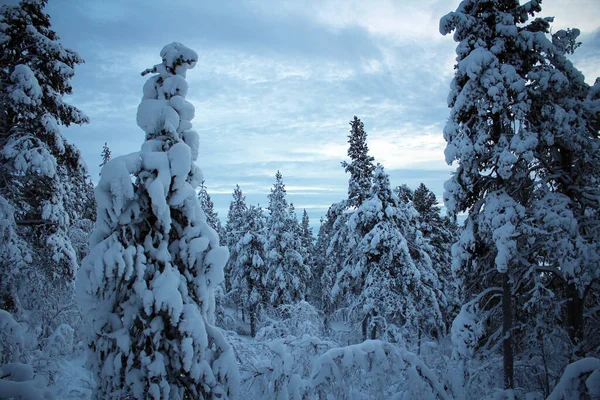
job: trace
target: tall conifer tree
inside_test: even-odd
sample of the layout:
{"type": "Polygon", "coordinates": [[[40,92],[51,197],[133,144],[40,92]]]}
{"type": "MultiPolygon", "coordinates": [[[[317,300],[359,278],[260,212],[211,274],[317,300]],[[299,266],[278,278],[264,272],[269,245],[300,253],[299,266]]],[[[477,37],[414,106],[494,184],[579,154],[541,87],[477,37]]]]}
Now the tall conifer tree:
{"type": "MultiPolygon", "coordinates": [[[[445,152],[447,162],[459,161],[457,170],[445,186],[445,202],[451,212],[467,212],[468,216],[464,230],[453,250],[456,270],[467,270],[467,299],[488,305],[482,309],[489,329],[484,335],[503,341],[504,385],[506,389],[514,388],[514,343],[522,333],[533,334],[519,321],[553,288],[548,285],[548,272],[572,283],[576,293],[569,301],[577,310],[586,281],[600,272],[587,261],[598,257],[598,241],[586,235],[577,198],[596,197],[597,188],[584,182],[589,178],[575,179],[569,172],[584,160],[592,166],[587,175],[597,182],[597,141],[597,119],[586,120],[588,93],[592,93],[581,75],[565,58],[565,54],[575,48],[574,31],[561,31],[549,36],[551,18],[539,18],[529,21],[529,16],[541,11],[540,2],[531,1],[521,5],[515,0],[466,0],[440,21],[440,33],[447,34],[454,31],[454,39],[458,42],[456,71],[449,98],[450,118],[444,130],[447,147],[445,152]],[[502,303],[487,301],[500,295],[502,303]]],[[[578,322],[573,321],[572,330],[577,331],[578,322]]]]}
{"type": "Polygon", "coordinates": [[[10,231],[15,236],[0,245],[10,247],[9,257],[0,259],[0,308],[13,312],[20,318],[22,310],[32,310],[27,316],[33,326],[41,325],[40,331],[44,336],[50,333],[52,327],[64,321],[65,312],[53,320],[59,309],[70,302],[73,278],[77,267],[77,255],[68,235],[69,228],[87,212],[89,187],[86,168],[78,149],[63,138],[58,125],[83,124],[89,120],[80,110],[64,101],[63,97],[72,93],[71,81],[75,67],[84,62],[77,53],[63,47],[57,34],[51,28],[50,17],[44,10],[47,0],[24,0],[13,6],[3,5],[0,12],[0,196],[7,208],[2,211],[13,215],[6,220],[15,224],[10,231]]]}
{"type": "Polygon", "coordinates": [[[267,220],[266,235],[267,235],[265,247],[267,263],[267,287],[270,293],[270,304],[275,307],[284,304],[292,304],[300,300],[305,300],[306,286],[310,276],[310,271],[305,264],[299,249],[298,222],[292,209],[287,205],[285,185],[281,173],[277,171],[274,185],[269,196],[269,216],[267,220]]]}
{"type": "Polygon", "coordinates": [[[345,161],[341,163],[346,172],[350,174],[348,190],[348,206],[357,208],[368,195],[371,187],[371,180],[374,167],[373,163],[374,158],[368,155],[368,147],[366,141],[367,135],[365,131],[363,122],[354,115],[354,119],[350,122],[351,128],[348,141],[349,145],[348,154],[351,163],[345,161]]]}
{"type": "Polygon", "coordinates": [[[194,117],[194,106],[185,99],[188,87],[185,79],[187,70],[194,67],[198,59],[197,53],[179,43],[171,43],[161,50],[162,62],[141,74],[152,74],[144,86],[142,99],[137,114],[137,123],[147,135],[140,151],[111,160],[104,168],[97,190],[98,220],[91,241],[92,248],[78,272],[77,283],[78,298],[85,316],[89,360],[97,379],[95,398],[102,399],[111,397],[156,399],[225,398],[234,396],[237,391],[237,366],[232,352],[219,330],[212,325],[214,309],[214,288],[223,278],[223,269],[228,257],[227,248],[219,246],[218,234],[207,224],[195,191],[203,175],[195,163],[198,156],[198,135],[192,128],[190,120],[194,117]]]}
{"type": "Polygon", "coordinates": [[[220,221],[218,217],[218,213],[214,209],[214,204],[211,197],[208,193],[206,185],[204,179],[200,185],[198,196],[200,203],[201,207],[206,215],[207,222],[219,235],[220,238],[222,229],[220,221]]]}

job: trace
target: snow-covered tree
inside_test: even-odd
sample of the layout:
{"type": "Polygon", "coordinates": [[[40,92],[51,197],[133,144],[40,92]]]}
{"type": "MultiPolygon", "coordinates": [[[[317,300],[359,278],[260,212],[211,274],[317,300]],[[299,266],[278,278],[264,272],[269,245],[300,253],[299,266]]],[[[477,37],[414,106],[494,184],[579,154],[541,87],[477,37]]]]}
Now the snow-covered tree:
{"type": "Polygon", "coordinates": [[[365,131],[363,122],[354,115],[354,119],[350,122],[351,128],[348,142],[350,145],[348,151],[348,155],[350,159],[350,163],[343,161],[342,165],[347,173],[350,173],[348,192],[348,207],[358,207],[368,195],[371,185],[371,179],[374,168],[373,162],[374,158],[368,155],[368,147],[366,141],[367,135],[365,131]]]}
{"type": "Polygon", "coordinates": [[[313,234],[312,229],[307,211],[304,209],[301,223],[300,228],[300,234],[302,253],[305,265],[313,266],[312,258],[314,243],[314,238],[313,234]]]}
{"type": "Polygon", "coordinates": [[[409,188],[405,183],[394,188],[394,192],[398,198],[398,200],[402,203],[409,203],[413,201],[414,194],[413,190],[409,188]]]}
{"type": "MultiPolygon", "coordinates": [[[[597,235],[586,232],[584,226],[595,226],[598,205],[597,166],[598,126],[589,97],[593,92],[565,56],[576,47],[576,31],[561,31],[549,36],[551,18],[527,19],[541,10],[540,2],[532,1],[521,5],[515,0],[464,0],[455,11],[442,18],[439,29],[442,34],[453,32],[458,43],[456,72],[449,98],[450,118],[444,130],[447,147],[445,153],[447,162],[458,161],[458,169],[445,186],[445,202],[451,213],[468,212],[465,228],[453,249],[455,268],[466,272],[467,298],[480,300],[487,306],[480,309],[488,327],[482,338],[488,345],[503,341],[504,385],[506,389],[515,388],[513,343],[533,333],[525,321],[531,314],[548,313],[534,310],[533,304],[555,297],[549,274],[568,281],[574,294],[568,295],[567,319],[580,318],[586,283],[597,278],[597,235]]],[[[569,322],[573,339],[580,324],[573,320],[569,322]]]]}
{"type": "Polygon", "coordinates": [[[266,227],[266,240],[265,247],[267,266],[267,275],[266,280],[270,303],[274,307],[284,304],[291,304],[304,299],[306,294],[306,288],[310,275],[310,270],[305,264],[299,251],[300,245],[298,222],[293,211],[288,205],[286,198],[286,192],[281,173],[277,171],[274,185],[269,196],[269,214],[266,227]]]}
{"type": "Polygon", "coordinates": [[[338,296],[332,296],[332,290],[335,284],[336,278],[349,254],[351,248],[349,236],[353,233],[348,225],[349,211],[358,208],[369,195],[371,188],[373,172],[375,168],[373,164],[374,158],[368,154],[368,147],[366,141],[367,135],[364,129],[364,124],[355,116],[350,122],[351,128],[348,141],[349,145],[348,152],[350,162],[345,161],[341,163],[346,172],[350,174],[348,185],[348,198],[334,204],[328,209],[326,224],[323,228],[330,240],[325,254],[321,255],[319,268],[322,272],[321,290],[323,311],[328,319],[340,305],[338,296]]]}
{"type": "Polygon", "coordinates": [[[369,195],[363,202],[349,217],[347,224],[349,228],[349,256],[345,259],[332,290],[332,297],[343,297],[355,322],[362,322],[363,339],[380,337],[386,329],[394,339],[396,327],[403,327],[406,339],[420,337],[419,332],[434,336],[442,332],[442,308],[440,304],[440,285],[428,255],[419,248],[422,241],[415,224],[416,213],[414,209],[400,205],[390,186],[389,179],[380,165],[374,171],[373,185],[369,195]],[[424,308],[428,313],[421,312],[424,308]]]}
{"type": "Polygon", "coordinates": [[[539,177],[536,181],[536,196],[535,213],[532,218],[536,227],[541,225],[544,234],[538,234],[533,249],[539,262],[554,267],[553,276],[558,277],[565,289],[566,299],[564,313],[567,319],[567,329],[572,342],[580,348],[580,355],[600,344],[585,343],[585,304],[588,297],[599,292],[590,290],[593,282],[600,278],[600,235],[600,80],[592,88],[585,83],[583,74],[574,67],[566,56],[578,47],[577,38],[580,30],[559,30],[551,36],[541,34],[550,32],[549,20],[537,21],[535,32],[529,33],[535,53],[529,63],[527,94],[531,104],[527,119],[530,129],[539,133],[534,156],[538,164],[535,169],[539,177]],[[561,223],[556,225],[557,212],[562,214],[561,223]],[[557,242],[557,233],[564,237],[557,242]],[[555,219],[550,227],[546,221],[555,219]]]}
{"type": "Polygon", "coordinates": [[[323,283],[325,266],[327,265],[327,251],[331,238],[331,224],[329,224],[326,218],[321,217],[319,230],[316,241],[315,240],[311,257],[312,262],[311,269],[311,280],[309,286],[309,299],[311,303],[320,309],[322,308],[323,290],[323,283]]]}
{"type": "Polygon", "coordinates": [[[320,237],[317,242],[316,246],[323,246],[325,252],[318,255],[318,263],[316,267],[317,274],[320,274],[320,281],[318,285],[321,289],[321,307],[325,316],[325,327],[329,330],[329,324],[335,313],[340,307],[340,298],[336,296],[332,296],[332,290],[335,284],[337,275],[340,271],[349,251],[348,236],[348,229],[347,224],[349,215],[346,199],[331,205],[327,212],[326,218],[321,227],[319,233],[320,237]]]}
{"type": "Polygon", "coordinates": [[[527,159],[537,142],[527,139],[528,130],[522,129],[527,108],[524,77],[519,74],[520,56],[519,30],[527,29],[516,25],[527,22],[528,12],[539,8],[534,1],[522,8],[516,0],[483,1],[467,0],[461,3],[456,11],[444,16],[440,22],[440,33],[445,34],[455,31],[454,38],[459,44],[457,48],[457,67],[449,99],[450,117],[443,135],[448,143],[445,152],[447,163],[458,161],[458,168],[446,185],[445,202],[451,213],[469,212],[466,226],[454,250],[457,269],[469,265],[478,269],[473,276],[485,273],[488,278],[484,287],[497,287],[497,294],[502,295],[502,322],[504,358],[504,388],[514,388],[514,358],[511,332],[513,328],[511,274],[517,270],[517,238],[525,216],[521,188],[528,178],[526,171],[527,159]]]}
{"type": "Polygon", "coordinates": [[[59,129],[59,125],[82,124],[88,122],[88,118],[78,109],[62,100],[64,96],[72,93],[71,79],[74,74],[74,67],[84,62],[77,53],[63,47],[57,34],[51,29],[50,18],[44,11],[46,0],[24,0],[13,6],[3,5],[0,11],[0,194],[4,216],[11,224],[9,255],[0,259],[0,307],[11,312],[21,320],[23,310],[28,310],[26,319],[44,336],[48,336],[59,323],[66,322],[64,313],[58,312],[71,302],[72,284],[77,265],[77,255],[68,236],[69,227],[85,214],[88,186],[86,168],[77,148],[66,142],[59,129]]]}
{"type": "Polygon", "coordinates": [[[197,53],[179,43],[171,43],[161,50],[162,62],[144,71],[142,75],[153,74],[143,87],[143,98],[138,108],[137,122],[147,135],[140,151],[112,159],[103,169],[97,191],[98,219],[91,241],[91,250],[77,274],[77,293],[86,323],[88,361],[97,379],[96,398],[120,397],[125,398],[179,399],[192,398],[226,398],[235,396],[237,387],[237,366],[232,351],[219,330],[212,325],[214,304],[213,289],[223,280],[223,269],[228,257],[227,247],[220,247],[217,234],[207,223],[195,191],[203,177],[197,165],[199,139],[190,122],[194,116],[194,106],[185,99],[188,87],[185,79],[187,70],[194,67],[198,59],[197,53]]]}
{"type": "MultiPolygon", "coordinates": [[[[231,301],[237,306],[241,304],[241,293],[232,291],[232,276],[236,275],[240,276],[239,271],[233,271],[236,267],[236,261],[238,257],[237,250],[237,244],[243,235],[242,230],[242,226],[245,221],[245,216],[247,212],[247,206],[245,202],[245,197],[239,185],[236,186],[232,194],[233,198],[230,204],[225,227],[224,232],[225,243],[229,249],[230,257],[225,269],[225,278],[224,282],[226,298],[231,301]]],[[[242,317],[245,318],[245,313],[242,307],[242,317]]]]}
{"type": "Polygon", "coordinates": [[[239,292],[242,304],[248,311],[252,338],[256,335],[258,321],[260,317],[260,313],[268,299],[266,291],[266,275],[264,225],[263,213],[261,207],[250,206],[245,213],[243,222],[240,228],[241,236],[235,248],[237,256],[231,281],[232,291],[239,292]]]}
{"type": "Polygon", "coordinates": [[[215,230],[220,238],[222,229],[220,220],[218,216],[218,212],[214,211],[214,204],[209,194],[208,194],[204,179],[200,185],[198,196],[200,203],[201,207],[206,215],[207,222],[211,228],[215,230]]]}
{"type": "Polygon", "coordinates": [[[451,268],[451,247],[457,238],[458,227],[450,217],[441,215],[435,194],[422,183],[412,194],[412,205],[418,213],[417,220],[417,227],[425,241],[422,248],[429,256],[440,281],[441,293],[444,297],[444,305],[443,316],[446,328],[450,328],[452,321],[457,314],[462,304],[461,287],[460,280],[456,277],[451,268]]]}
{"type": "Polygon", "coordinates": [[[106,142],[105,142],[101,153],[102,161],[99,165],[99,167],[102,167],[108,163],[109,160],[110,162],[111,156],[111,152],[106,142]]]}

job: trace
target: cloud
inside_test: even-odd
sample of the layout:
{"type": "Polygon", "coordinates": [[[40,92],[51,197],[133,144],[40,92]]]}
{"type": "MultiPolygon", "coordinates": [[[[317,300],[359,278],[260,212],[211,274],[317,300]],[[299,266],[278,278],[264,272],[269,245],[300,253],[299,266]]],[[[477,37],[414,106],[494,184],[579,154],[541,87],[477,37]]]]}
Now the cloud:
{"type": "MultiPolygon", "coordinates": [[[[135,121],[144,81],[139,72],[159,62],[159,50],[170,41],[180,41],[198,51],[200,59],[196,68],[188,73],[189,91],[187,99],[197,107],[193,125],[201,137],[199,162],[221,219],[225,217],[234,186],[240,184],[250,204],[268,204],[267,196],[279,169],[288,187],[288,196],[298,209],[307,208],[314,224],[330,204],[346,197],[348,177],[339,163],[346,159],[348,123],[355,114],[364,121],[371,153],[385,166],[393,185],[406,183],[414,189],[422,181],[441,199],[442,185],[453,169],[444,163],[442,129],[449,113],[446,102],[453,73],[456,42],[438,33],[439,17],[457,8],[458,1],[427,0],[423,2],[331,0],[308,0],[304,2],[280,2],[253,0],[218,2],[184,1],[167,3],[157,0],[92,0],[81,2],[54,0],[47,5],[53,24],[66,46],[75,49],[87,60],[77,69],[73,84],[75,93],[69,100],[91,116],[92,124],[62,130],[81,149],[92,176],[97,177],[102,145],[107,141],[114,157],[138,150],[145,136],[135,121]]],[[[586,75],[598,73],[598,32],[597,3],[584,0],[570,5],[562,1],[544,4],[544,14],[557,13],[555,27],[578,22],[584,43],[573,58],[586,75]]]]}

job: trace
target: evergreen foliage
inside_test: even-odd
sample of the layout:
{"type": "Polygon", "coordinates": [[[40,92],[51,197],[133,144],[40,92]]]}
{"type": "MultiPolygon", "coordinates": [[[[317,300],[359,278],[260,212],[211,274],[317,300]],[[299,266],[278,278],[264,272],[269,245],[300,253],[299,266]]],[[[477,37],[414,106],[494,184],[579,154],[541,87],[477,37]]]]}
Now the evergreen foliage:
{"type": "Polygon", "coordinates": [[[267,304],[268,298],[266,290],[266,275],[264,227],[264,218],[261,208],[251,205],[245,213],[243,222],[240,227],[241,236],[236,246],[236,252],[237,256],[231,280],[232,292],[240,293],[241,304],[248,312],[252,337],[256,336],[258,322],[260,318],[260,314],[267,304]]]}
{"type": "Polygon", "coordinates": [[[399,340],[400,327],[405,340],[418,337],[423,333],[434,338],[443,332],[442,319],[443,307],[441,289],[437,274],[428,255],[422,248],[423,239],[417,229],[414,220],[417,214],[414,209],[399,203],[390,186],[389,179],[379,164],[375,170],[371,192],[360,207],[350,215],[347,224],[349,231],[348,238],[349,256],[345,259],[332,290],[332,297],[342,297],[355,321],[361,321],[362,325],[363,339],[375,339],[387,334],[389,340],[399,340]],[[417,312],[424,305],[428,311],[427,316],[417,312]]]}
{"type": "MultiPolygon", "coordinates": [[[[554,311],[560,302],[547,303],[566,294],[567,327],[572,343],[583,346],[583,307],[587,283],[600,273],[594,260],[598,258],[597,235],[588,236],[585,227],[595,225],[598,207],[597,165],[598,149],[597,113],[589,100],[594,90],[584,83],[583,77],[564,56],[576,48],[577,30],[560,31],[550,36],[550,18],[528,18],[541,11],[540,2],[532,1],[521,5],[515,0],[478,1],[464,0],[458,8],[440,20],[440,33],[447,34],[454,31],[454,40],[458,42],[456,71],[449,98],[450,118],[444,130],[447,162],[459,161],[457,170],[445,186],[445,202],[451,213],[468,212],[465,228],[453,249],[454,268],[465,275],[466,298],[481,302],[477,317],[486,321],[486,329],[480,336],[483,352],[500,341],[503,345],[504,387],[508,390],[532,381],[529,374],[514,374],[515,359],[545,358],[548,354],[515,354],[515,349],[532,348],[524,343],[531,343],[550,327],[559,342],[558,315],[554,311]],[[536,320],[534,327],[525,321],[536,320]],[[576,178],[571,168],[578,168],[576,178]],[[556,288],[555,278],[562,282],[556,288]]],[[[548,385],[553,378],[546,369],[542,374],[548,385]]]]}
{"type": "Polygon", "coordinates": [[[111,152],[109,147],[108,147],[106,142],[105,141],[101,154],[102,160],[101,164],[98,165],[101,167],[102,167],[108,163],[109,160],[110,162],[111,156],[111,152]]]}
{"type": "Polygon", "coordinates": [[[200,185],[198,196],[199,202],[200,200],[200,205],[206,216],[207,222],[209,226],[215,230],[220,238],[222,229],[220,220],[218,216],[218,212],[214,211],[214,204],[207,190],[204,179],[200,185]]]}
{"type": "Polygon", "coordinates": [[[223,278],[223,269],[228,257],[227,248],[219,246],[217,233],[207,223],[195,191],[203,175],[195,163],[198,156],[198,134],[192,130],[191,120],[194,116],[194,106],[184,99],[187,93],[186,71],[196,65],[198,54],[179,43],[171,43],[161,50],[162,62],[141,74],[153,74],[144,85],[142,102],[138,108],[137,122],[147,135],[140,151],[113,159],[104,168],[97,191],[98,219],[91,241],[92,248],[77,275],[78,298],[86,321],[88,359],[97,380],[95,398],[120,397],[167,399],[206,398],[227,398],[237,393],[237,367],[231,350],[219,330],[211,325],[214,309],[213,290],[223,278]]]}
{"type": "Polygon", "coordinates": [[[301,247],[300,242],[298,222],[293,209],[288,204],[286,198],[286,192],[281,173],[277,171],[274,185],[269,196],[269,216],[267,220],[266,231],[267,236],[265,246],[267,265],[267,274],[266,278],[270,304],[274,307],[284,304],[291,304],[305,299],[307,283],[310,277],[310,268],[305,264],[300,251],[301,247]]]}
{"type": "Polygon", "coordinates": [[[233,198],[230,204],[224,231],[225,242],[230,252],[230,257],[225,269],[225,290],[228,296],[235,304],[239,304],[240,300],[240,294],[235,292],[231,292],[232,288],[231,282],[232,280],[232,275],[239,275],[238,271],[233,271],[236,268],[235,263],[238,257],[237,250],[237,244],[243,235],[242,229],[247,211],[247,207],[243,193],[238,184],[232,193],[233,198]]]}
{"type": "Polygon", "coordinates": [[[350,173],[348,192],[348,207],[356,207],[360,206],[369,193],[371,185],[371,179],[374,168],[373,162],[374,158],[368,155],[368,147],[366,141],[367,135],[365,131],[363,122],[354,115],[354,119],[350,122],[351,128],[348,142],[349,144],[348,155],[351,161],[349,163],[345,161],[341,163],[346,173],[350,173]]]}
{"type": "Polygon", "coordinates": [[[50,18],[44,11],[46,0],[24,0],[13,6],[3,5],[0,11],[0,191],[2,213],[11,226],[7,231],[1,246],[8,252],[0,261],[0,308],[10,311],[19,319],[27,311],[29,323],[37,328],[42,337],[49,336],[60,323],[71,321],[74,315],[58,312],[71,303],[72,281],[78,266],[77,254],[69,238],[69,229],[78,219],[88,216],[91,205],[85,203],[90,189],[85,165],[77,148],[66,142],[59,129],[59,125],[84,124],[89,119],[77,108],[64,102],[63,97],[72,93],[71,81],[75,67],[84,62],[77,53],[63,47],[57,34],[51,29],[50,18]]]}

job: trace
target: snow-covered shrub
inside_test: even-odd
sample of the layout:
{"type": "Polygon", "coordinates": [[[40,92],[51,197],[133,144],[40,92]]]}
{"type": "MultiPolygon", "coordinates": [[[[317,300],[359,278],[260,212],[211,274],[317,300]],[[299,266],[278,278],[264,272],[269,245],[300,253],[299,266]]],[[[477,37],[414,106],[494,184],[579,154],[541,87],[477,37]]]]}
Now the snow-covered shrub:
{"type": "Polygon", "coordinates": [[[0,398],[10,398],[22,400],[48,400],[53,399],[51,392],[47,389],[45,380],[41,377],[35,375],[33,369],[30,365],[18,363],[11,363],[0,366],[0,398]]]}
{"type": "Polygon", "coordinates": [[[25,331],[21,325],[17,322],[9,312],[0,309],[0,398],[13,398],[26,400],[48,399],[52,398],[49,391],[46,390],[46,380],[43,376],[35,375],[33,367],[22,362],[28,357],[24,354],[25,346],[25,331]]]}
{"type": "Polygon", "coordinates": [[[64,324],[60,324],[51,336],[46,339],[43,347],[43,351],[50,356],[67,356],[73,354],[74,336],[74,329],[70,325],[64,324]]]}
{"type": "Polygon", "coordinates": [[[10,313],[4,310],[0,309],[0,365],[9,362],[16,362],[20,360],[24,345],[23,334],[23,330],[19,323],[16,322],[10,313]]]}
{"type": "Polygon", "coordinates": [[[302,337],[305,335],[321,337],[324,333],[322,319],[318,311],[309,303],[305,301],[300,301],[293,304],[283,304],[276,309],[272,318],[266,318],[264,324],[259,330],[256,337],[260,341],[277,339],[289,336],[302,337]]]}
{"type": "Polygon", "coordinates": [[[77,259],[80,261],[88,254],[89,250],[89,239],[94,227],[94,221],[87,219],[81,219],[76,221],[75,221],[68,231],[68,235],[73,247],[75,250],[77,255],[77,259]]]}
{"type": "Polygon", "coordinates": [[[594,399],[600,398],[600,359],[592,357],[588,357],[577,361],[568,365],[565,370],[560,380],[547,400],[576,400],[589,398],[594,399]]]}
{"type": "Polygon", "coordinates": [[[237,336],[228,336],[229,341],[233,347],[238,359],[242,378],[241,391],[247,398],[274,399],[302,399],[311,398],[312,388],[310,377],[313,361],[327,350],[336,347],[335,343],[322,340],[315,336],[305,335],[301,337],[289,336],[285,338],[268,341],[262,341],[250,342],[237,336]]]}
{"type": "Polygon", "coordinates": [[[397,399],[449,399],[450,397],[437,375],[430,369],[415,355],[393,344],[377,341],[369,340],[360,344],[331,349],[326,352],[314,361],[310,384],[313,395],[319,398],[354,399],[392,398],[397,399]]]}

